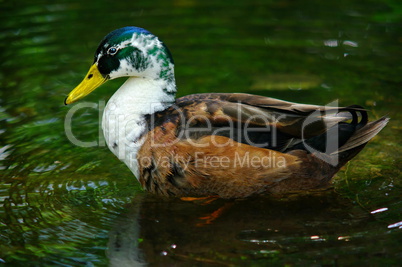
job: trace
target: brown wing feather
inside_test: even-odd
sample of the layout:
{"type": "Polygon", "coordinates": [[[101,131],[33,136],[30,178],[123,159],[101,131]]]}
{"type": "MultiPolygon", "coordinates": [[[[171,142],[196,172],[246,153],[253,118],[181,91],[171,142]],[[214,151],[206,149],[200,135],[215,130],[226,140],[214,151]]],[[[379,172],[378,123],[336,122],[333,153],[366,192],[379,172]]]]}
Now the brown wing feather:
{"type": "MultiPolygon", "coordinates": [[[[239,93],[231,94],[212,93],[208,94],[198,94],[190,95],[177,99],[176,103],[178,107],[184,107],[189,108],[197,106],[198,109],[193,110],[194,114],[207,112],[213,115],[224,115],[232,120],[250,123],[253,125],[265,125],[269,122],[274,122],[285,131],[293,133],[300,132],[298,123],[316,111],[317,118],[321,118],[321,112],[326,112],[328,116],[332,114],[343,113],[344,117],[340,116],[330,117],[336,123],[347,120],[352,117],[344,112],[351,112],[355,113],[365,111],[360,107],[356,106],[346,107],[332,107],[313,105],[295,103],[267,97],[255,95],[239,93]],[[202,108],[196,104],[202,103],[202,108]],[[297,128],[298,130],[292,129],[297,128]]],[[[320,133],[324,129],[316,129],[320,133]]],[[[324,116],[321,120],[325,120],[324,116]]]]}
{"type": "MultiPolygon", "coordinates": [[[[194,102],[195,101],[218,101],[222,103],[224,102],[239,103],[246,104],[252,106],[270,109],[300,115],[313,112],[317,110],[339,110],[340,107],[332,107],[332,108],[323,106],[306,104],[295,103],[268,97],[256,95],[241,93],[233,93],[229,94],[221,93],[208,93],[206,94],[194,94],[185,96],[177,99],[176,102],[179,106],[183,105],[184,106],[194,102]]],[[[352,109],[358,110],[365,110],[356,106],[352,109]]],[[[347,110],[351,109],[349,106],[345,108],[340,108],[347,110]]]]}
{"type": "Polygon", "coordinates": [[[279,151],[284,151],[301,142],[302,139],[308,139],[322,134],[334,125],[353,118],[352,124],[358,124],[357,114],[361,112],[362,118],[361,123],[366,123],[367,116],[365,111],[359,107],[329,107],[299,104],[266,97],[247,94],[216,94],[198,94],[186,96],[176,100],[176,104],[164,111],[153,114],[148,118],[150,129],[167,121],[173,121],[178,125],[176,135],[182,139],[196,139],[208,135],[216,135],[228,137],[242,143],[279,151]]]}

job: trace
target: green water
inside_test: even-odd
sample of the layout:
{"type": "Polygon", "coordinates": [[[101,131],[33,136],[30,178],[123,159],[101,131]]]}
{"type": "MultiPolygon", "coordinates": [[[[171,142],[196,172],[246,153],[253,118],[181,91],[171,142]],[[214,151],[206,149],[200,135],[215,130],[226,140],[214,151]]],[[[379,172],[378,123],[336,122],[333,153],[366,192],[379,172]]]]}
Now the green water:
{"type": "MultiPolygon", "coordinates": [[[[376,1],[223,1],[178,0],[174,1],[57,1],[0,1],[0,153],[0,266],[139,266],[141,262],[154,266],[305,266],[397,266],[402,260],[402,177],[401,172],[402,88],[402,5],[398,0],[376,1]],[[204,92],[249,92],[303,103],[326,104],[337,99],[341,105],[360,104],[369,109],[372,120],[388,114],[391,123],[358,156],[339,172],[329,190],[281,198],[263,197],[232,201],[217,200],[209,204],[161,198],[143,193],[130,171],[107,150],[99,133],[99,111],[93,108],[81,109],[74,114],[72,131],[79,140],[100,144],[92,147],[75,147],[66,137],[64,125],[65,116],[72,107],[62,105],[66,94],[78,84],[89,68],[98,43],[110,30],[129,25],[144,27],[157,35],[169,46],[175,59],[179,95],[204,92]]],[[[101,107],[123,80],[108,83],[84,100],[101,107]]]]}

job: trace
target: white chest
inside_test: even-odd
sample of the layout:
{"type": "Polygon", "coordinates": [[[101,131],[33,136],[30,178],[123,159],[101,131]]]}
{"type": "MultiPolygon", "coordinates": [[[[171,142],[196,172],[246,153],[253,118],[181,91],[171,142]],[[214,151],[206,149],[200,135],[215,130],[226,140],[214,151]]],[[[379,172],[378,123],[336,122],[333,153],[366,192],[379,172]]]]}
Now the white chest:
{"type": "Polygon", "coordinates": [[[137,154],[144,141],[140,137],[145,130],[145,123],[139,114],[133,114],[130,108],[112,100],[106,105],[104,112],[102,122],[102,127],[107,145],[114,154],[117,157],[127,165],[137,178],[139,177],[137,154]]]}
{"type": "Polygon", "coordinates": [[[142,137],[146,130],[147,125],[144,116],[164,109],[167,101],[173,101],[175,98],[167,99],[163,92],[163,87],[155,82],[151,82],[137,78],[128,79],[110,99],[107,104],[103,113],[102,126],[106,142],[110,150],[122,161],[126,164],[138,179],[139,175],[137,156],[138,152],[145,141],[142,137]]]}

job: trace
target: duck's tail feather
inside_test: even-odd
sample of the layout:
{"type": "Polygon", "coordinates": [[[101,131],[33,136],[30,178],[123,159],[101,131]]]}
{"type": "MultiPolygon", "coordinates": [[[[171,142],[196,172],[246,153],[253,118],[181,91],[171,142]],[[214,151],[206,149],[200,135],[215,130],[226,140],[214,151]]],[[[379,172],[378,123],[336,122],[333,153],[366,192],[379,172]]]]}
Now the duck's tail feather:
{"type": "Polygon", "coordinates": [[[337,154],[342,152],[347,151],[365,144],[369,141],[376,135],[385,127],[389,120],[389,118],[387,117],[383,117],[378,120],[371,122],[369,122],[360,128],[355,131],[352,136],[348,139],[346,143],[340,147],[337,151],[336,151],[331,154],[337,154]]]}

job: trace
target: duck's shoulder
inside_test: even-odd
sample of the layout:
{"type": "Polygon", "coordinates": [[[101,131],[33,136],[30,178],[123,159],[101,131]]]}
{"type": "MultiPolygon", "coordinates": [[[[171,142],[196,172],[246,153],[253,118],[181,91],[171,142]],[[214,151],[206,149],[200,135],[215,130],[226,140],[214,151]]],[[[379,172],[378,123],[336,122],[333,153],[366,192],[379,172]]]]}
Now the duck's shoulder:
{"type": "Polygon", "coordinates": [[[282,100],[265,96],[242,93],[205,93],[201,94],[194,94],[181,97],[176,100],[176,104],[180,107],[189,107],[194,105],[194,103],[204,103],[208,106],[215,108],[219,107],[222,109],[235,105],[236,107],[243,106],[243,107],[248,106],[256,107],[290,113],[304,115],[323,108],[323,107],[317,105],[303,104],[292,102],[282,100]]]}
{"type": "MultiPolygon", "coordinates": [[[[256,117],[263,118],[268,118],[281,117],[281,119],[288,117],[303,117],[320,108],[320,106],[312,105],[299,104],[268,97],[256,95],[240,93],[205,93],[188,95],[176,99],[175,103],[166,110],[153,114],[155,121],[161,123],[165,121],[179,120],[198,120],[207,119],[212,123],[218,123],[224,120],[238,121],[239,120],[254,124],[256,117]]],[[[264,120],[264,125],[267,123],[264,120]]]]}
{"type": "MultiPolygon", "coordinates": [[[[181,97],[176,99],[175,103],[165,110],[151,115],[148,119],[152,125],[150,129],[172,123],[179,129],[184,127],[203,126],[208,125],[212,130],[216,127],[232,127],[236,124],[237,128],[254,127],[267,127],[271,129],[278,129],[281,133],[290,135],[300,137],[300,127],[305,118],[314,112],[324,110],[326,107],[304,104],[300,104],[263,96],[240,93],[208,93],[204,94],[194,94],[181,97]]],[[[321,133],[325,127],[321,124],[311,130],[311,135],[321,133]]],[[[316,116],[322,116],[319,112],[316,116]]]]}
{"type": "Polygon", "coordinates": [[[298,110],[292,110],[292,103],[272,98],[248,94],[238,93],[224,94],[226,93],[208,93],[204,94],[197,94],[187,95],[176,99],[174,103],[168,108],[162,111],[147,115],[146,120],[148,123],[150,131],[170,129],[170,131],[183,130],[183,128],[207,126],[212,130],[217,127],[232,126],[236,123],[238,127],[242,128],[246,126],[265,127],[269,125],[272,127],[279,127],[293,124],[289,121],[299,120],[305,116],[306,112],[298,110]]]}

